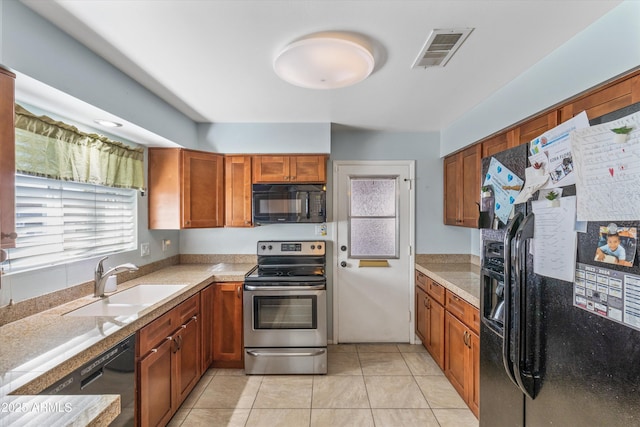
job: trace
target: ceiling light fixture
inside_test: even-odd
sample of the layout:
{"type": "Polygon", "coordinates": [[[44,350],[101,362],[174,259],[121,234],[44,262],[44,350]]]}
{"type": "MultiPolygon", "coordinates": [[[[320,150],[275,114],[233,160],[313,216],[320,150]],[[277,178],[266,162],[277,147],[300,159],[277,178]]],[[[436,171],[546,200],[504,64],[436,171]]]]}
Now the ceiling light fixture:
{"type": "Polygon", "coordinates": [[[365,41],[349,33],[319,33],[307,36],[288,45],[279,53],[274,62],[275,73],[281,78],[289,83],[301,87],[315,89],[333,89],[349,86],[360,82],[368,77],[373,70],[375,62],[372,52],[366,45],[365,41]]]}
{"type": "Polygon", "coordinates": [[[99,119],[95,119],[94,121],[95,123],[105,127],[109,127],[113,128],[117,127],[121,127],[124,126],[120,123],[114,122],[114,121],[99,119]]]}

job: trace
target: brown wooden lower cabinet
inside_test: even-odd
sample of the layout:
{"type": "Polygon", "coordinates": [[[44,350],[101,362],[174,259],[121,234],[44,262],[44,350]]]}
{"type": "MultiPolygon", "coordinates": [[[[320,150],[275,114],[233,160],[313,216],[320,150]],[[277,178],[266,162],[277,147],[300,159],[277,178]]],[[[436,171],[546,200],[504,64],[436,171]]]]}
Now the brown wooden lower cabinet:
{"type": "Polygon", "coordinates": [[[141,329],[138,334],[137,358],[139,425],[143,427],[165,426],[200,378],[201,364],[199,320],[200,295],[195,295],[182,303],[141,329]]]}
{"type": "Polygon", "coordinates": [[[427,325],[426,347],[435,361],[441,369],[444,369],[445,343],[445,308],[427,294],[427,310],[426,315],[428,327],[427,325]]]}
{"type": "Polygon", "coordinates": [[[213,306],[215,285],[211,285],[200,291],[201,323],[201,351],[202,355],[201,370],[201,375],[210,367],[213,362],[213,306]]]}
{"type": "Polygon", "coordinates": [[[441,369],[444,369],[444,319],[445,311],[444,307],[435,300],[420,287],[416,287],[416,332],[424,346],[441,369]]]}
{"type": "Polygon", "coordinates": [[[479,391],[479,336],[449,312],[445,313],[445,375],[467,404],[477,417],[478,415],[479,391]]]}
{"type": "Polygon", "coordinates": [[[139,392],[139,402],[140,426],[158,426],[165,425],[171,419],[174,409],[172,405],[173,401],[173,389],[174,375],[172,375],[172,354],[173,342],[170,340],[165,340],[148,354],[138,362],[139,392]]]}
{"type": "Polygon", "coordinates": [[[200,338],[200,331],[198,327],[199,320],[197,316],[193,316],[187,323],[181,326],[174,339],[177,344],[178,348],[175,353],[176,357],[176,369],[177,379],[176,384],[177,398],[177,402],[183,402],[199,380],[201,376],[200,361],[201,363],[200,338]]]}
{"type": "Polygon", "coordinates": [[[479,336],[472,333],[470,333],[470,353],[471,361],[470,368],[473,372],[467,376],[469,393],[467,403],[474,414],[478,417],[479,411],[479,395],[480,391],[479,384],[480,356],[480,343],[479,336]]]}
{"type": "Polygon", "coordinates": [[[213,367],[220,368],[243,368],[244,364],[243,353],[243,315],[242,288],[243,284],[240,282],[229,282],[214,284],[213,315],[213,367]]]}
{"type": "Polygon", "coordinates": [[[421,340],[424,346],[475,415],[477,418],[479,411],[479,310],[419,271],[416,271],[416,279],[415,298],[416,334],[421,340]]]}

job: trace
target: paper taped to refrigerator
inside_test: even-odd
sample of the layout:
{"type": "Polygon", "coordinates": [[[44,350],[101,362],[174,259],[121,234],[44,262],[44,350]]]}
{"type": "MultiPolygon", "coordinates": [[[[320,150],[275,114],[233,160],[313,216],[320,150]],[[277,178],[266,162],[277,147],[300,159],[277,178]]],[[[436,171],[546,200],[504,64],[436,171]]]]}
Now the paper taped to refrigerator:
{"type": "Polygon", "coordinates": [[[546,200],[532,201],[532,209],[534,213],[534,226],[535,226],[533,247],[534,271],[537,274],[570,282],[574,282],[574,268],[576,260],[577,235],[575,230],[576,196],[560,197],[560,207],[551,207],[546,200]]]}
{"type": "Polygon", "coordinates": [[[521,179],[499,161],[492,156],[489,167],[484,179],[483,186],[487,186],[491,185],[493,189],[495,200],[494,207],[495,215],[505,224],[507,223],[515,201],[523,185],[523,180],[521,179]]]}
{"type": "Polygon", "coordinates": [[[589,124],[587,113],[584,111],[574,117],[551,129],[529,143],[531,155],[543,155],[546,159],[545,166],[545,171],[550,178],[547,184],[546,188],[573,185],[575,181],[574,167],[572,155],[572,143],[570,138],[570,134],[573,130],[588,128],[589,124]]]}
{"type": "Polygon", "coordinates": [[[571,136],[573,153],[576,170],[577,219],[581,221],[636,220],[640,217],[640,175],[640,116],[640,112],[611,122],[572,132],[571,136]],[[618,135],[611,130],[626,127],[632,129],[624,142],[617,142],[618,135]]]}
{"type": "Polygon", "coordinates": [[[573,293],[573,305],[613,321],[640,331],[640,276],[635,275],[624,272],[581,263],[576,263],[575,278],[573,293]]]}

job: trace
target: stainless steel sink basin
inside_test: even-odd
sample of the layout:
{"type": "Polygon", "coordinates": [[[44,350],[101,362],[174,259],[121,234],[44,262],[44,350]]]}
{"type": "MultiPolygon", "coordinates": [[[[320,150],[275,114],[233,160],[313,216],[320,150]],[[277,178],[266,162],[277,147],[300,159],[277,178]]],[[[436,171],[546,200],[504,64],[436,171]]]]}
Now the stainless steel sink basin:
{"type": "Polygon", "coordinates": [[[123,316],[135,314],[181,290],[188,285],[164,284],[141,284],[87,305],[65,314],[64,316],[105,317],[110,317],[123,316]]]}

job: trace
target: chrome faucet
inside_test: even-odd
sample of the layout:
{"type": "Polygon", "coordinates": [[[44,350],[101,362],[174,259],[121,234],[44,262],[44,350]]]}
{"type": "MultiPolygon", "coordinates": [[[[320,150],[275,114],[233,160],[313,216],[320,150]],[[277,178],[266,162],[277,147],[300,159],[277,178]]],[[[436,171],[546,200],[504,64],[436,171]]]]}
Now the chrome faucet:
{"type": "Polygon", "coordinates": [[[95,280],[94,297],[104,297],[104,289],[108,278],[116,274],[127,271],[134,271],[139,270],[137,266],[131,263],[127,263],[119,265],[110,269],[104,272],[103,263],[109,256],[101,258],[95,268],[95,280]]]}

